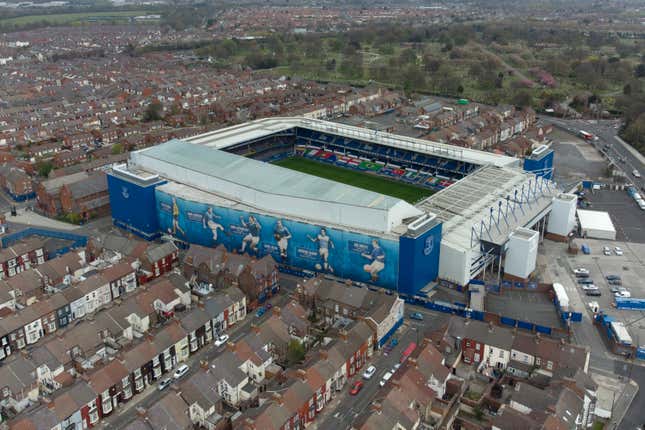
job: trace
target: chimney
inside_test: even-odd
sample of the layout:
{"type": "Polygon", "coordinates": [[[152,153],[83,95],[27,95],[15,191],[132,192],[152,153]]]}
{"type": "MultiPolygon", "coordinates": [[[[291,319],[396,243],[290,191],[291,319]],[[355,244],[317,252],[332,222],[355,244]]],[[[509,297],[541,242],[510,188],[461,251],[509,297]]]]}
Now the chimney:
{"type": "Polygon", "coordinates": [[[272,312],[274,316],[280,317],[281,315],[281,308],[277,306],[275,306],[272,308],[272,312]]]}
{"type": "Polygon", "coordinates": [[[149,331],[147,331],[145,335],[146,340],[151,342],[154,341],[154,335],[149,331]]]}
{"type": "Polygon", "coordinates": [[[198,303],[197,301],[197,307],[200,309],[204,310],[205,308],[205,306],[203,302],[199,301],[198,303]]]}
{"type": "Polygon", "coordinates": [[[209,365],[207,361],[205,360],[200,360],[199,362],[201,370],[202,369],[207,370],[209,369],[209,365]]]}
{"type": "Polygon", "coordinates": [[[417,359],[415,358],[409,357],[407,361],[411,364],[410,365],[416,368],[418,368],[418,366],[417,359]]]}
{"type": "Polygon", "coordinates": [[[540,333],[536,333],[535,338],[535,340],[534,338],[536,344],[539,344],[540,342],[540,333]]]}
{"type": "Polygon", "coordinates": [[[382,406],[381,403],[377,402],[373,402],[372,405],[371,409],[375,412],[379,413],[380,414],[382,410],[382,406]]]}
{"type": "Polygon", "coordinates": [[[326,350],[322,350],[324,351],[320,351],[319,354],[321,358],[321,359],[326,360],[328,359],[328,351],[326,350]]]}
{"type": "Polygon", "coordinates": [[[258,334],[260,331],[260,330],[259,326],[258,326],[254,324],[251,328],[254,333],[258,334]]]}
{"type": "Polygon", "coordinates": [[[339,338],[346,342],[348,341],[348,338],[347,331],[343,330],[340,330],[339,333],[339,338]]]}
{"type": "Polygon", "coordinates": [[[493,331],[494,327],[493,322],[489,322],[489,326],[488,331],[491,332],[493,331]]]}
{"type": "Polygon", "coordinates": [[[232,341],[228,341],[226,345],[229,351],[234,352],[235,352],[236,348],[236,343],[232,341]]]}
{"type": "Polygon", "coordinates": [[[144,408],[142,407],[138,407],[136,408],[137,416],[141,418],[146,418],[147,414],[147,410],[144,408]]]}
{"type": "Polygon", "coordinates": [[[273,393],[273,398],[279,405],[283,405],[283,399],[281,394],[277,393],[273,393]]]}

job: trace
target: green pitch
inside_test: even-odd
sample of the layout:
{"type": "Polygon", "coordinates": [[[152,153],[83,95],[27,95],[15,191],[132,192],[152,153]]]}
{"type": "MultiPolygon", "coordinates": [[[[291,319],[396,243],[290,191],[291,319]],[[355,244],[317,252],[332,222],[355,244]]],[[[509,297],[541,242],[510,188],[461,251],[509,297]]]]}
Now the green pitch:
{"type": "Polygon", "coordinates": [[[408,202],[414,203],[433,194],[432,190],[389,179],[372,174],[360,172],[331,165],[300,157],[294,157],[275,162],[276,165],[315,176],[332,180],[349,185],[379,193],[399,198],[408,202]]]}

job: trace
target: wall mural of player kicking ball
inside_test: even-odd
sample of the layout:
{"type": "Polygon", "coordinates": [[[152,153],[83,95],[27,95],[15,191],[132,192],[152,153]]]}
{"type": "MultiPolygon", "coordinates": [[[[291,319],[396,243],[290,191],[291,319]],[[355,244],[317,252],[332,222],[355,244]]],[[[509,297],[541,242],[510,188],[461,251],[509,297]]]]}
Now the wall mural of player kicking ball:
{"type": "Polygon", "coordinates": [[[328,235],[325,228],[321,228],[319,233],[316,238],[312,238],[311,236],[307,235],[310,240],[315,243],[318,243],[319,249],[319,254],[322,258],[322,267],[319,263],[315,266],[317,270],[323,269],[331,273],[334,271],[332,267],[329,263],[329,248],[335,249],[334,243],[328,235]]]}
{"type": "Polygon", "coordinates": [[[213,242],[217,242],[218,236],[218,230],[224,231],[224,227],[219,223],[214,220],[221,219],[221,217],[215,214],[212,207],[209,207],[202,217],[202,223],[204,229],[210,229],[212,233],[213,242]]]}
{"type": "Polygon", "coordinates": [[[243,227],[247,229],[248,231],[247,235],[243,237],[240,253],[244,253],[247,247],[248,246],[254,253],[258,254],[259,250],[258,246],[260,239],[260,232],[262,227],[257,220],[254,215],[249,215],[248,222],[244,220],[243,216],[240,217],[240,221],[243,227]]]}
{"type": "Polygon", "coordinates": [[[278,245],[279,250],[281,259],[284,261],[287,259],[287,252],[289,240],[292,238],[290,231],[284,226],[282,220],[277,220],[274,230],[274,237],[278,245]]]}
{"type": "Polygon", "coordinates": [[[180,213],[179,208],[177,204],[176,198],[173,197],[172,200],[172,231],[171,231],[173,235],[176,235],[178,230],[182,235],[186,236],[184,230],[180,227],[179,222],[179,217],[180,213]]]}
{"type": "Polygon", "coordinates": [[[372,249],[370,253],[366,253],[360,254],[365,258],[370,259],[372,263],[366,264],[363,267],[364,271],[370,274],[372,282],[376,282],[378,279],[378,274],[384,269],[385,265],[385,254],[379,243],[377,239],[372,239],[372,249]]]}

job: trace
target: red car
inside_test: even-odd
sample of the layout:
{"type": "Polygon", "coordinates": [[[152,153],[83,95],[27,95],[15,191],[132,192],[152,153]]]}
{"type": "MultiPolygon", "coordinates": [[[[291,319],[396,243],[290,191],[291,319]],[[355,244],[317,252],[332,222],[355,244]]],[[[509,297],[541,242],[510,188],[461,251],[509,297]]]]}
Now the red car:
{"type": "Polygon", "coordinates": [[[351,396],[352,395],[356,395],[360,392],[364,385],[362,381],[357,381],[352,384],[352,385],[349,392],[351,396]]]}

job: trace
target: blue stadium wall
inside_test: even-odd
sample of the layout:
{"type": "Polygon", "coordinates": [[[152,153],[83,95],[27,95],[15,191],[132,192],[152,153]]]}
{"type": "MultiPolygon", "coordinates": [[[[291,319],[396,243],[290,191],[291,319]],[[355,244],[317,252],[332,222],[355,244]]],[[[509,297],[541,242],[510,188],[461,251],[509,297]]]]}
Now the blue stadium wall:
{"type": "Polygon", "coordinates": [[[399,286],[398,289],[400,293],[411,295],[417,294],[419,290],[431,282],[437,279],[438,275],[440,246],[441,242],[442,224],[438,222],[420,235],[416,237],[401,236],[400,242],[399,286]]]}
{"type": "Polygon", "coordinates": [[[132,232],[137,235],[145,239],[150,240],[154,239],[159,236],[159,229],[157,211],[155,200],[155,187],[163,183],[162,181],[149,185],[144,186],[108,173],[107,177],[113,223],[119,227],[132,232]]]}
{"type": "Polygon", "coordinates": [[[529,158],[525,158],[523,167],[525,171],[530,172],[535,172],[537,176],[541,176],[547,179],[552,179],[553,173],[553,168],[554,150],[545,151],[544,155],[538,159],[529,158]]]}
{"type": "Polygon", "coordinates": [[[270,254],[279,263],[312,271],[326,273],[360,282],[364,282],[392,289],[397,289],[399,272],[399,240],[393,240],[297,221],[223,207],[209,205],[181,198],[156,189],[156,209],[158,213],[160,229],[190,243],[194,243],[210,247],[222,244],[228,249],[260,256],[270,254]],[[279,219],[292,236],[287,242],[286,258],[282,258],[275,234],[276,224],[279,219]],[[250,241],[243,245],[245,236],[251,238],[249,226],[249,216],[254,217],[261,227],[257,236],[259,240],[254,247],[250,241]],[[326,266],[317,241],[323,228],[330,240],[329,252],[326,266]],[[385,256],[382,267],[378,264],[374,266],[372,256],[380,252],[374,248],[380,248],[385,256]],[[176,227],[173,214],[175,204],[178,213],[176,227]],[[206,213],[211,206],[214,215],[210,219],[206,213]]]}

